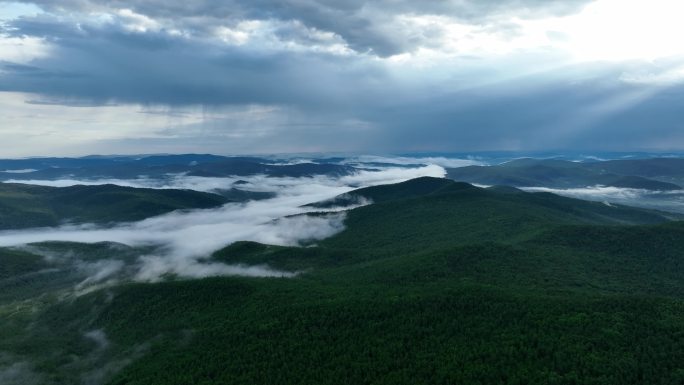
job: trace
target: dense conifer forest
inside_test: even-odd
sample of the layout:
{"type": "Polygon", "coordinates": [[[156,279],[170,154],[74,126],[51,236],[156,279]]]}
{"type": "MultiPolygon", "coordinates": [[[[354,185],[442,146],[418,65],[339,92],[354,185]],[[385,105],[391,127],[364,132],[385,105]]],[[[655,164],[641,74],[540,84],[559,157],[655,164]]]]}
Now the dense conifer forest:
{"type": "MultiPolygon", "coordinates": [[[[684,226],[668,214],[501,188],[483,189],[445,180],[423,178],[396,185],[354,191],[377,202],[348,212],[346,229],[334,237],[303,247],[270,246],[252,242],[237,242],[213,254],[212,260],[250,265],[264,264],[299,273],[295,278],[217,277],[190,281],[171,277],[160,283],[128,283],[58,300],[50,292],[24,299],[20,294],[49,280],[56,289],[64,277],[35,274],[51,266],[27,252],[5,249],[1,251],[3,296],[0,349],[19,362],[32,362],[44,383],[71,384],[87,378],[112,384],[342,384],[681,384],[684,378],[684,226]]],[[[111,246],[54,243],[41,246],[66,249],[96,258],[111,246]]],[[[132,253],[131,248],[117,247],[121,254],[132,253]]]]}

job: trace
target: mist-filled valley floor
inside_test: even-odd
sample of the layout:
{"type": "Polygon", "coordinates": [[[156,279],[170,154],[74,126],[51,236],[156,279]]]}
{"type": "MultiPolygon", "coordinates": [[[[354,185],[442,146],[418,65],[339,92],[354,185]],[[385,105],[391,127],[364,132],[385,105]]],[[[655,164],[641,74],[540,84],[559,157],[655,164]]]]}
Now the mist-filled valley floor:
{"type": "Polygon", "coordinates": [[[238,158],[201,155],[0,160],[0,332],[0,384],[618,384],[680,384],[684,382],[684,199],[684,164],[681,158],[620,155],[605,161],[587,157],[523,158],[507,154],[481,154],[469,157],[429,154],[421,156],[385,157],[374,156],[238,158]]]}

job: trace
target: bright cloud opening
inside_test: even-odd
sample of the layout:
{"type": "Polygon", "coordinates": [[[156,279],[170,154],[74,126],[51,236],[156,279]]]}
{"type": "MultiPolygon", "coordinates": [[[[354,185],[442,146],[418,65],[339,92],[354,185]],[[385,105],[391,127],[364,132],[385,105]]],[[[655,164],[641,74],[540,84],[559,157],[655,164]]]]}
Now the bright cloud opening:
{"type": "Polygon", "coordinates": [[[562,28],[569,37],[568,48],[579,60],[607,60],[611,61],[642,60],[652,61],[661,58],[684,54],[684,47],[681,43],[681,38],[684,34],[684,24],[681,20],[681,16],[684,12],[684,3],[676,0],[601,0],[587,6],[580,14],[572,16],[561,22],[562,28]]]}

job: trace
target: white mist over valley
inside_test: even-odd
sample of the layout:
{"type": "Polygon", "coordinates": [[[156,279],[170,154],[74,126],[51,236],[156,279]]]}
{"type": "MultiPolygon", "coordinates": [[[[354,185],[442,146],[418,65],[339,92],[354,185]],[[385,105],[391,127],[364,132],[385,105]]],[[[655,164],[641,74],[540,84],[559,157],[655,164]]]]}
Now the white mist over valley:
{"type": "Polygon", "coordinates": [[[105,179],[9,180],[5,183],[23,183],[57,187],[113,184],[130,187],[164,189],[188,189],[206,192],[225,190],[236,186],[245,191],[273,193],[275,197],[241,203],[229,203],[214,209],[201,209],[177,211],[131,223],[117,223],[106,226],[90,224],[65,224],[59,227],[6,231],[0,232],[0,247],[22,247],[26,245],[50,241],[89,243],[112,242],[135,247],[152,247],[153,252],[140,255],[132,268],[119,260],[99,261],[95,264],[80,264],[81,268],[92,272],[84,283],[99,284],[119,276],[126,270],[129,278],[142,281],[155,281],[168,275],[191,278],[221,275],[237,275],[263,277],[291,277],[297,273],[275,270],[267,266],[229,265],[205,260],[215,251],[237,241],[253,241],[271,245],[298,246],[304,242],[309,244],[336,234],[344,229],[345,210],[355,207],[326,208],[326,214],[313,216],[305,214],[320,210],[305,205],[329,199],[357,188],[400,182],[423,176],[443,177],[446,173],[439,165],[414,163],[409,167],[403,159],[395,167],[390,164],[337,177],[325,175],[298,177],[271,177],[263,175],[218,178],[168,174],[163,179],[140,176],[133,179],[105,179]]]}

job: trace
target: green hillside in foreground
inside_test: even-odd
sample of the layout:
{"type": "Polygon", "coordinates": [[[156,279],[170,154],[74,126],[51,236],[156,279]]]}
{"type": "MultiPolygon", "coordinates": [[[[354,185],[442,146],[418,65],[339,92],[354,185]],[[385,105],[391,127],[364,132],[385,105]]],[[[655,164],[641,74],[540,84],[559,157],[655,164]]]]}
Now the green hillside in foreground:
{"type": "Polygon", "coordinates": [[[55,226],[65,222],[77,222],[102,223],[139,220],[181,209],[217,207],[229,201],[225,196],[188,190],[131,188],[114,185],[85,186],[81,185],[60,188],[22,184],[0,183],[0,229],[16,229],[34,227],[55,226]]]}
{"type": "Polygon", "coordinates": [[[599,185],[650,190],[659,190],[666,191],[683,189],[679,184],[684,180],[683,159],[654,159],[622,160],[598,162],[576,162],[553,159],[518,159],[503,164],[490,166],[471,166],[447,169],[447,176],[452,179],[472,183],[488,185],[506,185],[524,187],[574,188],[599,185]]]}
{"type": "MultiPolygon", "coordinates": [[[[45,384],[99,383],[114,384],[667,384],[682,384],[684,373],[684,224],[657,212],[589,203],[547,194],[530,194],[507,188],[483,189],[440,179],[423,178],[400,184],[361,190],[351,193],[373,199],[376,203],[349,211],[345,231],[314,246],[299,248],[239,242],[213,254],[214,260],[251,265],[265,265],[303,272],[295,278],[266,279],[226,277],[121,285],[61,300],[45,295],[19,301],[5,300],[0,308],[0,368],[10,362],[26,363],[22,375],[45,384]]],[[[4,275],[47,268],[10,250],[0,250],[0,261],[18,265],[4,275]]],[[[96,260],[105,245],[89,249],[72,244],[56,244],[77,254],[76,247],[96,260]]]]}

